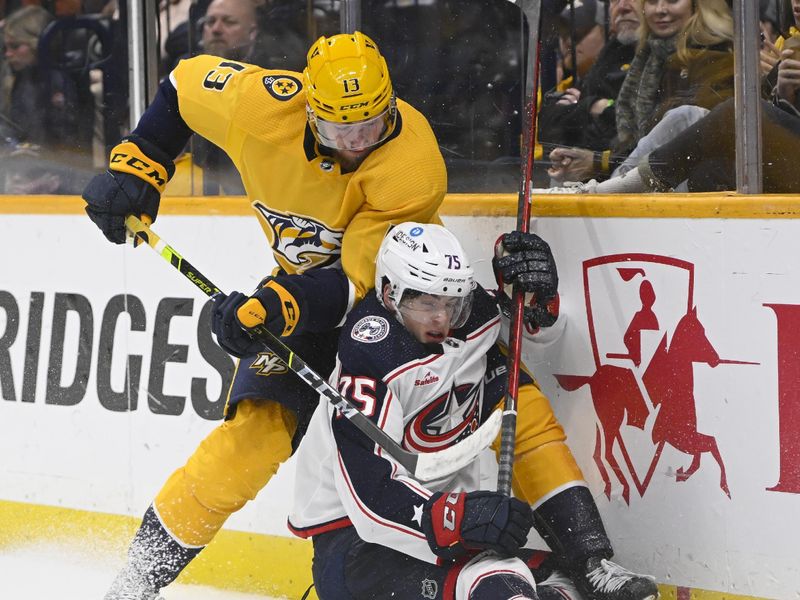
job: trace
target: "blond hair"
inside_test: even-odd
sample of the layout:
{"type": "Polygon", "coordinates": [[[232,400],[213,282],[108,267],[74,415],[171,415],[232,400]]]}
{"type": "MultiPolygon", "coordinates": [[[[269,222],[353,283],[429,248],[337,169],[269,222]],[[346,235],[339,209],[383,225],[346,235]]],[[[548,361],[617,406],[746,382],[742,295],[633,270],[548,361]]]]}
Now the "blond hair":
{"type": "MultiPolygon", "coordinates": [[[[676,50],[678,58],[684,59],[691,54],[695,55],[698,47],[705,48],[733,41],[733,16],[730,8],[725,0],[693,0],[693,13],[689,18],[683,28],[676,36],[676,50]]],[[[640,31],[640,47],[647,42],[651,32],[646,20],[642,17],[640,31]]],[[[638,0],[642,11],[645,0],[638,0]]]]}
{"type": "Polygon", "coordinates": [[[38,43],[42,32],[49,23],[54,20],[53,15],[45,9],[40,6],[32,5],[27,5],[13,12],[6,18],[3,32],[4,36],[12,38],[17,41],[30,45],[34,50],[37,49],[38,43]]]}

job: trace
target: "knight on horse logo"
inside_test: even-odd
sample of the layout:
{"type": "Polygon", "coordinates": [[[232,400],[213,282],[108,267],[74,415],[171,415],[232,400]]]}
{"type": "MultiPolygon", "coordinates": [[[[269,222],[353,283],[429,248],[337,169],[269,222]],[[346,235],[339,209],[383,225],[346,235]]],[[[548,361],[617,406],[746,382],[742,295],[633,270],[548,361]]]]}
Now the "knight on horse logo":
{"type": "Polygon", "coordinates": [[[698,431],[693,364],[700,363],[715,367],[724,364],[749,365],[758,363],[721,359],[700,322],[694,302],[694,264],[682,260],[652,254],[617,254],[586,260],[583,265],[584,292],[595,371],[592,375],[558,374],[554,377],[565,391],[574,391],[588,384],[597,419],[594,459],[605,485],[604,493],[610,500],[612,485],[609,469],[622,486],[622,499],[629,504],[631,482],[642,497],[647,490],[666,444],[692,458],[690,466],[675,469],[675,481],[685,481],[699,469],[702,454],[709,453],[715,460],[720,472],[719,486],[730,497],[724,462],[715,437],[698,431]],[[638,468],[623,437],[624,425],[645,431],[649,427],[653,447],[651,456],[645,456],[645,469],[638,468]],[[626,470],[617,459],[622,458],[626,470]]]}

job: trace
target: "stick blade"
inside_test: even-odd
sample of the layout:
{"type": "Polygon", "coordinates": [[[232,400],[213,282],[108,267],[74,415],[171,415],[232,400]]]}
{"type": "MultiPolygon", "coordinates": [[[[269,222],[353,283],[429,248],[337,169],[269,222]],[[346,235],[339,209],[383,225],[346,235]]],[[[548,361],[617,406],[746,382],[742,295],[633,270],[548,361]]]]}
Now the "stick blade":
{"type": "Polygon", "coordinates": [[[446,477],[465,467],[475,460],[496,438],[500,430],[502,418],[502,410],[495,410],[486,422],[474,433],[462,441],[443,450],[432,453],[420,453],[414,473],[414,477],[422,482],[426,482],[446,477]]]}

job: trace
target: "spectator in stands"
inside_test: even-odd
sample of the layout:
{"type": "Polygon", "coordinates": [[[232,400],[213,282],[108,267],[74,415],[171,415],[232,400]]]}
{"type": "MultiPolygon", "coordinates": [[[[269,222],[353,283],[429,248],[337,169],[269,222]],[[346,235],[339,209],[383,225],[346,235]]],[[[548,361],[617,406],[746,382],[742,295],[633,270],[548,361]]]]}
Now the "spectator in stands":
{"type": "MultiPolygon", "coordinates": [[[[201,20],[202,31],[199,52],[237,61],[248,62],[257,34],[256,5],[255,0],[212,0],[201,20]]],[[[193,162],[203,169],[203,194],[218,194],[220,190],[229,195],[244,195],[244,188],[236,167],[227,155],[217,146],[196,134],[190,140],[190,146],[193,162]]]]}
{"type": "Polygon", "coordinates": [[[628,69],[634,56],[640,22],[640,9],[637,0],[610,0],[609,24],[611,35],[594,64],[577,87],[570,87],[562,93],[545,95],[539,118],[539,140],[545,147],[556,146],[575,146],[595,151],[601,151],[609,147],[616,134],[616,113],[614,105],[628,69]]]}
{"type": "Polygon", "coordinates": [[[581,148],[557,148],[550,153],[551,166],[549,173],[555,181],[583,181],[592,177],[605,178],[618,167],[633,168],[637,157],[660,145],[706,114],[710,108],[733,95],[733,23],[730,5],[724,0],[641,0],[643,17],[639,46],[615,104],[617,133],[610,149],[597,153],[581,148]]]}
{"type": "Polygon", "coordinates": [[[781,26],[778,7],[789,0],[761,0],[760,7],[761,46],[760,57],[760,69],[763,77],[769,74],[776,65],[780,59],[780,48],[776,44],[782,45],[781,26]]]}
{"type": "MultiPolygon", "coordinates": [[[[732,99],[715,107],[707,116],[646,156],[639,163],[638,167],[621,177],[615,177],[599,184],[593,183],[578,187],[575,191],[603,193],[628,193],[672,190],[684,182],[690,192],[715,191],[736,189],[735,160],[736,156],[735,133],[735,105],[732,99]]],[[[763,189],[766,193],[800,193],[800,171],[796,167],[796,158],[800,153],[800,54],[797,50],[783,49],[776,67],[775,87],[770,91],[770,100],[762,100],[763,155],[762,159],[763,189]]],[[[800,0],[791,0],[796,26],[800,26],[800,0]]]]}
{"type": "Polygon", "coordinates": [[[255,0],[211,0],[205,15],[201,20],[202,27],[201,52],[237,61],[246,61],[253,47],[257,32],[256,11],[256,5],[255,0]]]}
{"type": "Polygon", "coordinates": [[[174,27],[165,38],[165,50],[162,56],[162,71],[165,76],[177,65],[178,61],[198,53],[215,55],[233,60],[244,61],[248,59],[257,33],[256,10],[257,0],[212,0],[208,5],[206,11],[196,24],[185,21],[174,27]],[[194,48],[189,44],[189,28],[194,26],[198,28],[199,35],[195,40],[194,48]]]}
{"type": "MultiPolygon", "coordinates": [[[[200,22],[202,30],[198,52],[227,59],[255,64],[265,68],[301,71],[305,64],[306,45],[299,34],[287,23],[291,15],[285,14],[286,2],[274,0],[266,4],[257,0],[212,0],[200,22]]],[[[193,135],[189,147],[194,163],[203,169],[202,193],[236,195],[244,194],[244,188],[238,171],[228,156],[219,148],[198,135],[193,135]]],[[[178,59],[188,57],[188,53],[178,59]]]]}
{"type": "Polygon", "coordinates": [[[598,15],[603,15],[598,10],[598,3],[594,0],[575,0],[574,5],[566,8],[560,13],[558,22],[559,36],[559,44],[564,80],[568,78],[574,81],[578,81],[584,77],[596,60],[606,41],[602,23],[598,22],[598,15]],[[574,57],[577,67],[571,63],[574,57]]]}
{"type": "MultiPolygon", "coordinates": [[[[710,192],[736,189],[735,156],[735,108],[733,98],[718,105],[706,116],[642,159],[637,167],[623,175],[598,183],[593,181],[568,187],[571,192],[609,194],[661,192],[683,189],[693,192],[710,192]]],[[[800,152],[800,105],[780,102],[777,105],[762,99],[763,155],[763,192],[768,193],[800,194],[800,171],[796,166],[796,157],[800,152]]],[[[800,76],[800,62],[793,68],[796,76],[800,76]]]]}
{"type": "Polygon", "coordinates": [[[81,107],[79,99],[80,95],[75,82],[64,73],[54,69],[45,69],[38,60],[37,49],[42,30],[54,19],[51,14],[39,6],[25,6],[12,13],[5,21],[3,33],[6,60],[12,75],[9,89],[3,91],[9,94],[8,112],[4,117],[16,126],[20,135],[19,140],[40,145],[49,152],[64,151],[62,158],[88,157],[91,150],[92,127],[87,127],[82,117],[87,113],[86,107],[81,107]]]}
{"type": "MultiPolygon", "coordinates": [[[[770,94],[777,83],[777,66],[781,59],[781,55],[787,38],[800,36],[800,31],[796,23],[788,27],[786,31],[781,33],[779,25],[775,24],[775,30],[777,33],[775,39],[770,39],[765,33],[762,37],[762,44],[760,56],[760,64],[761,72],[764,77],[763,90],[766,94],[770,94]]],[[[772,27],[765,28],[765,18],[762,14],[762,33],[772,27]]],[[[791,0],[779,0],[787,4],[791,4],[791,0]]],[[[770,7],[775,7],[771,3],[770,7]]]]}

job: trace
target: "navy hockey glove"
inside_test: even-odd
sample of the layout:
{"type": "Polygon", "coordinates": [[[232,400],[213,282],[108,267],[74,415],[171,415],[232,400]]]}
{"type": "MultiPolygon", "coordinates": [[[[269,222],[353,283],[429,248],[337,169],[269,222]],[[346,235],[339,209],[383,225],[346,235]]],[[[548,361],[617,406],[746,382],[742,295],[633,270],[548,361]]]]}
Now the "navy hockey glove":
{"type": "Polygon", "coordinates": [[[268,330],[279,337],[290,336],[295,330],[301,314],[300,306],[292,292],[294,287],[286,281],[282,283],[274,278],[267,278],[262,286],[250,297],[238,292],[233,292],[229,295],[219,294],[214,297],[215,306],[212,314],[211,327],[219,345],[230,354],[239,358],[263,351],[265,344],[255,341],[245,330],[265,323],[268,330]]]}
{"type": "Polygon", "coordinates": [[[436,493],[426,503],[423,513],[422,527],[431,550],[439,557],[450,560],[455,560],[467,555],[470,551],[493,550],[503,554],[512,554],[523,545],[533,524],[533,513],[529,505],[519,500],[497,492],[486,491],[467,492],[436,493]]]}
{"type": "Polygon", "coordinates": [[[130,214],[138,216],[145,214],[155,221],[158,212],[161,194],[174,171],[174,164],[170,157],[153,144],[138,136],[132,135],[123,140],[112,149],[108,170],[92,179],[83,192],[83,197],[87,204],[85,209],[88,216],[100,229],[109,241],[119,244],[126,243],[125,217],[130,214]]]}
{"type": "Polygon", "coordinates": [[[518,286],[525,294],[524,322],[533,327],[548,327],[554,324],[558,316],[558,277],[556,264],[549,245],[536,234],[514,231],[500,236],[495,246],[495,255],[492,262],[495,275],[499,288],[497,295],[501,310],[507,315],[511,315],[512,305],[511,298],[513,286],[518,286]]]}

